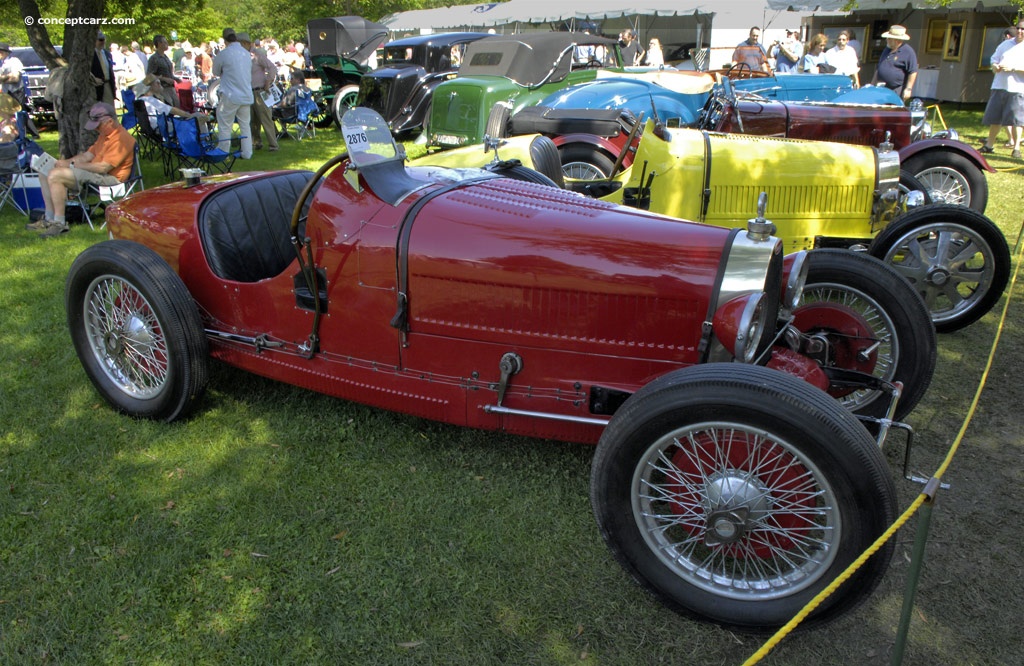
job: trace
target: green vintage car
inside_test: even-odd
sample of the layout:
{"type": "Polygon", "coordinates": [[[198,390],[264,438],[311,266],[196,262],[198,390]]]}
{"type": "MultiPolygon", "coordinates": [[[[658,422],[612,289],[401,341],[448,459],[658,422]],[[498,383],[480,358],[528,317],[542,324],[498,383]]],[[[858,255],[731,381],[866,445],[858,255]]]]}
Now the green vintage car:
{"type": "MultiPolygon", "coordinates": [[[[924,298],[938,332],[956,331],[976,321],[995,305],[1008,283],[1010,264],[1009,246],[998,227],[982,214],[962,206],[923,203],[922,187],[909,174],[901,173],[899,155],[889,143],[874,147],[668,128],[649,120],[643,129],[627,136],[611,177],[601,181],[565,179],[555,142],[543,135],[523,135],[497,140],[500,160],[516,160],[543,173],[562,186],[609,201],[698,222],[727,227],[744,226],[762,192],[768,194],[768,214],[788,252],[823,247],[863,250],[893,265],[924,298]],[[631,156],[628,167],[621,157],[631,156]]],[[[495,157],[482,146],[470,146],[426,156],[414,162],[442,166],[481,166],[495,157]]]]}
{"type": "Polygon", "coordinates": [[[511,114],[526,106],[531,106],[557,90],[595,79],[599,70],[608,69],[622,71],[621,55],[615,40],[584,33],[551,32],[489,37],[470,44],[457,77],[438,86],[429,112],[426,135],[428,145],[449,148],[480,143],[487,132],[489,114],[497,103],[507,111],[504,120],[511,114]]]}

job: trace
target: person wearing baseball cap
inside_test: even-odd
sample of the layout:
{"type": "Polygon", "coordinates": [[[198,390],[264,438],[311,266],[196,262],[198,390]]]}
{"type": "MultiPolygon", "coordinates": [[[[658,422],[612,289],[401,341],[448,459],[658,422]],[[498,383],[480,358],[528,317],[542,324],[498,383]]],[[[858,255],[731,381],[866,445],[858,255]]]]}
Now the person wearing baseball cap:
{"type": "Polygon", "coordinates": [[[875,73],[872,78],[871,84],[880,83],[892,90],[906,102],[911,99],[918,72],[918,62],[916,54],[907,42],[911,39],[906,28],[901,25],[892,25],[889,30],[880,35],[886,40],[886,46],[881,52],[875,73]]]}
{"type": "Polygon", "coordinates": [[[104,102],[97,102],[90,108],[84,130],[99,131],[99,138],[88,150],[66,159],[52,161],[52,165],[40,170],[40,189],[45,203],[45,213],[43,218],[25,227],[30,230],[40,231],[40,237],[46,238],[58,236],[68,231],[65,213],[68,190],[77,191],[86,183],[104,186],[112,186],[125,181],[130,176],[134,158],[135,139],[118,123],[114,106],[104,102]]]}
{"type": "Polygon", "coordinates": [[[799,62],[803,54],[803,46],[799,39],[800,30],[791,28],[786,30],[786,38],[776,44],[772,54],[776,60],[776,65],[775,69],[777,73],[798,73],[799,62]]]}

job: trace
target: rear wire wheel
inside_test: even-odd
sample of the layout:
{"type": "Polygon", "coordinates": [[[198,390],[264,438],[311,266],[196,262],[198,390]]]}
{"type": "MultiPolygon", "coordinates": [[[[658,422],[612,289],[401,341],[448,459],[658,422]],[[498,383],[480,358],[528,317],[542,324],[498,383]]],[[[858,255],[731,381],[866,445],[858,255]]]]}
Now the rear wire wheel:
{"type": "Polygon", "coordinates": [[[207,383],[208,371],[207,343],[197,306],[182,281],[160,256],[145,246],[129,241],[107,241],[87,248],[74,262],[66,279],[65,302],[69,329],[76,352],[88,376],[101,395],[115,408],[132,416],[171,421],[187,414],[201,397],[207,383]]]}

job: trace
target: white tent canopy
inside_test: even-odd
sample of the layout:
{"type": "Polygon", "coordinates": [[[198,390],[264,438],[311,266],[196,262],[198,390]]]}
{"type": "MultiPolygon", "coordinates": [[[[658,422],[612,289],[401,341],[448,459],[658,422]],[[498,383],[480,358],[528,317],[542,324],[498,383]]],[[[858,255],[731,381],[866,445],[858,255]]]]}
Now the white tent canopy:
{"type": "Polygon", "coordinates": [[[768,6],[774,9],[797,11],[895,11],[906,9],[937,10],[951,11],[962,10],[972,10],[981,8],[1009,7],[1010,3],[1006,0],[953,0],[947,4],[942,4],[935,2],[900,0],[858,0],[855,5],[847,9],[850,0],[766,0],[768,6]]]}

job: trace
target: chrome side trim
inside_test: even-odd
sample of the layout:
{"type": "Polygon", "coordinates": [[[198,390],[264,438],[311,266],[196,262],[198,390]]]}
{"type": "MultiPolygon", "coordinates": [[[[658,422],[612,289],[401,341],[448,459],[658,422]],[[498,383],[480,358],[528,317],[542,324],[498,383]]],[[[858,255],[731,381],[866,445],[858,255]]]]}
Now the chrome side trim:
{"type": "Polygon", "coordinates": [[[603,426],[607,426],[611,419],[605,419],[564,415],[526,410],[522,410],[499,406],[500,405],[486,405],[483,410],[488,413],[522,416],[551,420],[564,421],[585,424],[603,426]]]}

